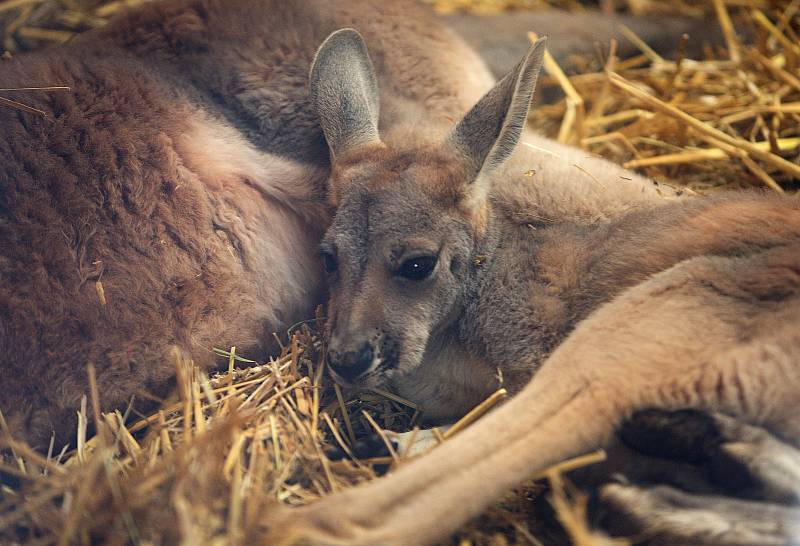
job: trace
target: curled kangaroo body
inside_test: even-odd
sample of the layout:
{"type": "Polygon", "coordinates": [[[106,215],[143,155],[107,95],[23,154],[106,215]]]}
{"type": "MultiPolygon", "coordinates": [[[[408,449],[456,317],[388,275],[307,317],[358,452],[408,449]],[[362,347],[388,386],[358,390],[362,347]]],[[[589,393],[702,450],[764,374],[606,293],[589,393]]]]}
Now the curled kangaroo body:
{"type": "MultiPolygon", "coordinates": [[[[64,46],[0,62],[0,77],[4,88],[59,84],[72,88],[67,94],[26,94],[23,100],[46,114],[47,118],[0,108],[0,324],[0,407],[16,436],[44,450],[54,432],[59,446],[72,437],[81,396],[88,391],[86,364],[96,367],[103,410],[124,409],[136,393],[166,394],[174,377],[174,348],[205,366],[215,360],[211,348],[237,345],[239,354],[260,359],[273,348],[271,335],[308,316],[325,297],[324,278],[316,250],[332,214],[327,195],[330,158],[316,111],[308,97],[308,71],[319,44],[335,29],[357,26],[374,56],[364,67],[328,60],[331,80],[363,81],[367,72],[380,84],[380,130],[384,142],[400,144],[437,139],[495,83],[480,57],[415,1],[168,0],[145,4],[64,46]]],[[[656,195],[643,179],[635,177],[631,183],[647,189],[618,200],[608,199],[607,215],[656,195]]]]}
{"type": "MultiPolygon", "coordinates": [[[[436,144],[410,152],[382,142],[374,124],[346,119],[318,101],[319,117],[339,129],[325,134],[335,154],[331,185],[339,208],[321,246],[331,285],[329,362],[336,378],[344,384],[376,385],[389,382],[439,420],[456,416],[498,386],[497,373],[518,393],[511,401],[437,448],[380,479],[298,509],[280,511],[272,517],[275,540],[344,544],[430,543],[442,538],[527,478],[564,459],[613,443],[616,429],[630,416],[647,408],[715,411],[772,432],[789,446],[800,444],[800,202],[797,198],[746,193],[671,202],[629,201],[629,210],[606,214],[602,189],[586,191],[597,198],[575,206],[574,182],[582,173],[563,171],[553,178],[522,146],[512,153],[519,140],[541,60],[542,44],[537,43],[522,62],[436,144]]],[[[694,530],[693,540],[778,543],[789,541],[797,526],[775,523],[773,537],[742,527],[694,530]]],[[[603,171],[596,182],[611,193],[630,191],[627,181],[603,171]]],[[[619,485],[605,492],[623,504],[630,491],[619,485]]],[[[653,495],[651,508],[669,496],[653,495]]],[[[551,158],[565,169],[570,162],[551,158]]]]}
{"type": "Polygon", "coordinates": [[[72,88],[67,94],[26,94],[23,100],[46,113],[46,117],[0,108],[0,363],[0,407],[16,436],[44,449],[55,431],[59,447],[73,434],[81,396],[88,392],[86,364],[95,364],[103,410],[123,409],[138,391],[165,394],[174,375],[173,347],[205,366],[215,359],[210,348],[237,345],[240,354],[263,359],[274,333],[310,316],[325,293],[316,247],[330,220],[326,180],[330,169],[327,147],[307,95],[308,69],[318,46],[333,29],[358,25],[375,54],[374,65],[384,106],[381,129],[389,141],[431,131],[464,113],[494,81],[478,56],[417,3],[371,1],[170,0],[146,4],[65,46],[0,62],[3,88],[59,84],[72,88]]]}

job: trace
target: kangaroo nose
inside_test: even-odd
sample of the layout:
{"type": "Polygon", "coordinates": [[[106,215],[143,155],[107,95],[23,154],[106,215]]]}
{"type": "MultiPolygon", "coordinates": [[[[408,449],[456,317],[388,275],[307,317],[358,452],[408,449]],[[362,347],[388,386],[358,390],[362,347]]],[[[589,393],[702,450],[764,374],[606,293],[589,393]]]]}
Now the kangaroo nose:
{"type": "Polygon", "coordinates": [[[348,381],[353,381],[366,372],[373,360],[373,349],[369,343],[365,343],[356,351],[349,351],[342,353],[335,351],[330,351],[328,355],[329,364],[333,371],[342,378],[348,381]]]}

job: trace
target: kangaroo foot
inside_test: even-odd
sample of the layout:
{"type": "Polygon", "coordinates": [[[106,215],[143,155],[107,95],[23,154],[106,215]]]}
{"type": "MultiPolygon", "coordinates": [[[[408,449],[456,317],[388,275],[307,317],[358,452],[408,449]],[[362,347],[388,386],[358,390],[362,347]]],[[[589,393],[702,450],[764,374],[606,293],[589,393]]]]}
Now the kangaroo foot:
{"type": "Polygon", "coordinates": [[[800,535],[800,471],[800,451],[761,428],[743,423],[723,414],[686,410],[673,411],[645,410],[636,413],[620,430],[619,436],[627,446],[645,455],[696,466],[713,490],[688,491],[665,485],[615,483],[603,485],[598,497],[606,512],[602,523],[616,533],[638,533],[640,538],[656,542],[685,542],[711,544],[778,544],[795,543],[800,535]],[[627,525],[619,525],[623,519],[627,525]]]}
{"type": "Polygon", "coordinates": [[[755,499],[786,503],[800,502],[800,450],[777,438],[765,429],[747,424],[720,413],[709,413],[693,410],[681,410],[672,412],[657,410],[646,410],[637,413],[624,425],[619,434],[623,442],[633,449],[651,456],[697,464],[704,467],[710,480],[722,493],[755,499]]]}
{"type": "Polygon", "coordinates": [[[772,503],[737,499],[728,497],[687,493],[672,487],[663,485],[646,487],[613,483],[603,486],[600,493],[601,502],[617,517],[623,517],[634,527],[637,541],[643,540],[654,543],[672,543],[747,545],[753,544],[776,545],[795,543],[800,535],[800,508],[772,503]]]}

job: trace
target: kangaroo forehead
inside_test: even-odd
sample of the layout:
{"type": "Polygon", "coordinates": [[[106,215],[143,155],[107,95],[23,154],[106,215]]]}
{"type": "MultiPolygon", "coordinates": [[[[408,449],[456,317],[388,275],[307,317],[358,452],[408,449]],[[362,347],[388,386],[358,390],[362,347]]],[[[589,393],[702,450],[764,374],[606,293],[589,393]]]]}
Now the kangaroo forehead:
{"type": "Polygon", "coordinates": [[[438,228],[442,221],[442,212],[425,192],[411,188],[400,188],[406,185],[399,181],[397,187],[383,188],[376,191],[371,191],[365,188],[353,189],[339,206],[330,234],[334,243],[342,247],[366,248],[375,244],[385,245],[407,238],[422,238],[431,236],[438,228]]]}
{"type": "Polygon", "coordinates": [[[412,131],[407,136],[409,143],[393,142],[388,146],[375,147],[349,152],[345,160],[346,166],[339,174],[338,184],[345,194],[355,187],[363,187],[370,191],[379,192],[386,189],[423,192],[435,198],[451,195],[461,189],[467,173],[467,166],[461,157],[446,143],[435,141],[428,141],[425,137],[412,131]]]}

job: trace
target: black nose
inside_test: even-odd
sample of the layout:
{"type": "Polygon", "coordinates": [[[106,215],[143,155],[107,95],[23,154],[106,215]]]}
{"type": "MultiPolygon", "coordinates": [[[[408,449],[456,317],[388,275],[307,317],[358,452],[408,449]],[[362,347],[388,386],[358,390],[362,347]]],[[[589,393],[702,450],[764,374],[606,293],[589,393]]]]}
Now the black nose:
{"type": "Polygon", "coordinates": [[[356,351],[350,351],[343,353],[332,351],[328,352],[328,357],[329,365],[336,374],[348,381],[353,381],[365,372],[369,367],[373,360],[373,350],[371,344],[365,343],[356,351]]]}

